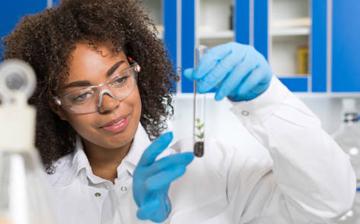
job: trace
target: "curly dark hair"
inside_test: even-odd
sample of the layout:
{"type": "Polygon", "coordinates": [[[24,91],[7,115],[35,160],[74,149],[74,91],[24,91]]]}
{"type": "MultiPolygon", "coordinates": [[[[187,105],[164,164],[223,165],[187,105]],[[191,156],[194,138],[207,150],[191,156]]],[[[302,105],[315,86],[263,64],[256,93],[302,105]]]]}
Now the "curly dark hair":
{"type": "Polygon", "coordinates": [[[48,171],[52,168],[53,162],[63,156],[73,152],[75,148],[76,131],[68,123],[60,119],[51,109],[50,104],[62,81],[67,77],[69,68],[68,64],[69,58],[77,43],[85,41],[91,43],[111,43],[114,52],[124,51],[126,55],[139,63],[142,69],[138,77],[138,83],[142,104],[142,109],[140,121],[144,127],[150,139],[158,137],[162,131],[167,128],[166,121],[173,113],[171,88],[177,77],[162,43],[156,36],[157,32],[154,25],[137,0],[63,0],[58,7],[48,9],[38,14],[24,17],[11,34],[4,39],[5,46],[4,59],[17,58],[28,62],[35,70],[37,77],[37,87],[34,94],[29,102],[36,106],[38,112],[36,130],[36,146],[39,150],[43,162],[48,171]]]}

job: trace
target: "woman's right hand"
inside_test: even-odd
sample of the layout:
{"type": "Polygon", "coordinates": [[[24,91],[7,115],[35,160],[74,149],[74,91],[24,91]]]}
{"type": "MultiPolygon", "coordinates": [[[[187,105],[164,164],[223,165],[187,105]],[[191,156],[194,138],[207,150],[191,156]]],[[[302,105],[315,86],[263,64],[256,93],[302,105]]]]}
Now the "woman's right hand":
{"type": "Polygon", "coordinates": [[[146,220],[150,220],[154,222],[161,222],[167,219],[171,211],[171,204],[168,195],[168,191],[171,183],[180,177],[185,173],[187,165],[189,165],[194,158],[193,153],[189,152],[183,153],[179,153],[156,160],[156,159],[169,145],[173,138],[173,134],[169,132],[162,135],[153,142],[144,152],[134,172],[133,181],[133,196],[138,207],[137,216],[139,219],[146,220]]]}

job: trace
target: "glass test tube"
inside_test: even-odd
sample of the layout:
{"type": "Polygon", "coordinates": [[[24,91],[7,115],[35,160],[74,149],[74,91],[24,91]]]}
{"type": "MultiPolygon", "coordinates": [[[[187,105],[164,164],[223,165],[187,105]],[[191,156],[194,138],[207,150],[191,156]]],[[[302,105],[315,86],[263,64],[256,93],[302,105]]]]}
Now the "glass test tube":
{"type": "MultiPolygon", "coordinates": [[[[194,155],[198,157],[202,157],[204,154],[205,146],[204,148],[205,136],[205,122],[206,98],[206,94],[199,94],[198,95],[196,86],[197,84],[195,80],[194,82],[194,87],[193,110],[193,135],[194,151],[194,155]]],[[[195,50],[195,66],[196,70],[198,68],[200,59],[202,56],[206,51],[206,46],[201,45],[196,49],[195,50]]]]}

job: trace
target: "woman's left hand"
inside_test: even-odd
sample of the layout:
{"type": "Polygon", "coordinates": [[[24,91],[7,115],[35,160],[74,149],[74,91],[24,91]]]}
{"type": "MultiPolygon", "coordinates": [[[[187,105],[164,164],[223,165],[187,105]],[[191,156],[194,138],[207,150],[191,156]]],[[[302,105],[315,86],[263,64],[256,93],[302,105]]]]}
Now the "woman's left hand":
{"type": "Polygon", "coordinates": [[[226,97],[233,101],[247,101],[255,98],[264,92],[269,86],[271,80],[272,74],[270,67],[264,57],[251,46],[240,44],[234,42],[217,46],[209,50],[200,60],[199,66],[196,70],[192,69],[187,69],[183,72],[186,78],[197,81],[197,88],[198,92],[203,93],[214,91],[216,92],[215,97],[216,100],[221,100],[226,97]]]}
{"type": "Polygon", "coordinates": [[[173,134],[169,132],[162,135],[153,142],[144,152],[134,172],[133,179],[133,193],[134,199],[138,207],[137,217],[142,220],[150,220],[154,222],[163,222],[169,215],[171,211],[171,203],[168,195],[168,191],[172,183],[184,174],[188,165],[192,162],[194,157],[192,153],[190,152],[179,153],[167,156],[158,160],[155,159],[167,148],[173,138],[173,134]]]}

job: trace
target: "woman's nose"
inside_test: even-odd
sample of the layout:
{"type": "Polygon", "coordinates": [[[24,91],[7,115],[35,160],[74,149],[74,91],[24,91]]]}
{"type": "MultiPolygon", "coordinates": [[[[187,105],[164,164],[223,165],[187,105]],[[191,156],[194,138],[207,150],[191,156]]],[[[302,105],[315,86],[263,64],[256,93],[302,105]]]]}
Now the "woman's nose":
{"type": "Polygon", "coordinates": [[[118,108],[120,102],[116,99],[114,98],[110,92],[106,92],[102,94],[100,94],[99,98],[98,111],[100,114],[104,114],[109,113],[118,108]]]}

